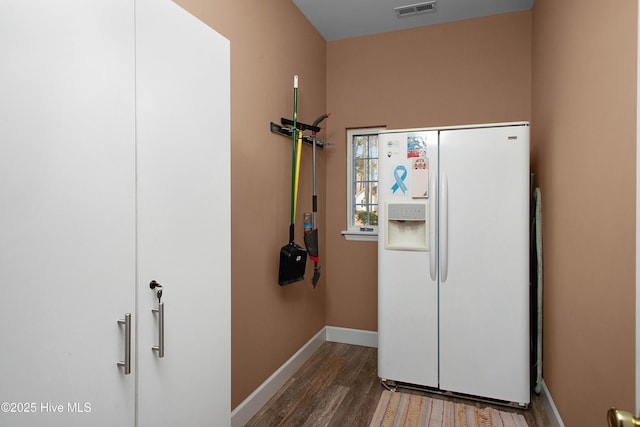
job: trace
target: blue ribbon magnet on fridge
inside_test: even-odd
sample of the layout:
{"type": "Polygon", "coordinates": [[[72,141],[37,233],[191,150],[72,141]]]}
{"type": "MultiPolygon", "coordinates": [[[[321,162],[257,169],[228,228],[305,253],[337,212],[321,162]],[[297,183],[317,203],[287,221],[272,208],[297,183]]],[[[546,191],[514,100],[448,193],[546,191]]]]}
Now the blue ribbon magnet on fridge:
{"type": "Polygon", "coordinates": [[[391,187],[393,194],[399,189],[401,189],[403,193],[406,193],[407,187],[404,181],[407,176],[407,168],[403,165],[398,165],[394,170],[394,174],[395,184],[391,187]]]}

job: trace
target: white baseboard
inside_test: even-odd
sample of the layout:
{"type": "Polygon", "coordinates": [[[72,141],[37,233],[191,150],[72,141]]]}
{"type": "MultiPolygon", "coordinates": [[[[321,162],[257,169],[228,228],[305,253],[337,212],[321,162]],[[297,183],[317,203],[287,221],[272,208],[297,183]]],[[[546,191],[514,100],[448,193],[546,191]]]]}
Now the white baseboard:
{"type": "Polygon", "coordinates": [[[542,386],[542,391],[541,395],[544,406],[545,412],[548,416],[551,427],[564,427],[564,424],[556,407],[554,403],[550,393],[543,379],[542,386]]]}
{"type": "Polygon", "coordinates": [[[363,346],[377,348],[378,344],[378,336],[377,332],[339,327],[331,326],[326,326],[326,341],[343,343],[363,346]]]}
{"type": "Polygon", "coordinates": [[[231,412],[231,427],[243,427],[266,403],[294,374],[315,352],[326,340],[326,327],[323,328],[313,337],[277,370],[240,404],[231,412]]]}

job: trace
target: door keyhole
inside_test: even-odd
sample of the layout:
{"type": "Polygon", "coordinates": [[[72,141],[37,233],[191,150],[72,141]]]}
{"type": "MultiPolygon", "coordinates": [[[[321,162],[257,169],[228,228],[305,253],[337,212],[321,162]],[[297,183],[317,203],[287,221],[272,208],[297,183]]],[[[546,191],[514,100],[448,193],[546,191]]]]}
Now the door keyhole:
{"type": "Polygon", "coordinates": [[[158,288],[156,295],[159,303],[161,302],[162,292],[162,285],[161,285],[157,282],[154,280],[152,280],[149,285],[151,290],[158,288]]]}

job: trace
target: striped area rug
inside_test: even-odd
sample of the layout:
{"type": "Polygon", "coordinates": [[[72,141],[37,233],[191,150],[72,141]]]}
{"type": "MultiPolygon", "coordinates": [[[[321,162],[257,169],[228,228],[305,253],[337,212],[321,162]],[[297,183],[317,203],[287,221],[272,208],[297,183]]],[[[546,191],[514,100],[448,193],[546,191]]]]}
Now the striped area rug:
{"type": "Polygon", "coordinates": [[[392,392],[384,390],[371,423],[369,427],[484,427],[529,427],[521,414],[502,411],[491,408],[480,408],[470,405],[399,392],[392,392]]]}

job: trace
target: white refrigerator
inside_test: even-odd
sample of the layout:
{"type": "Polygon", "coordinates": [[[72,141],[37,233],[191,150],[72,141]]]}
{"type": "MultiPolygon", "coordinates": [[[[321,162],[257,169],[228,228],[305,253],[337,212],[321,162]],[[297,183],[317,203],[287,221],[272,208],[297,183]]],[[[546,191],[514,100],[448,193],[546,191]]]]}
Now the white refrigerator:
{"type": "Polygon", "coordinates": [[[387,383],[422,387],[500,401],[515,406],[526,406],[530,403],[529,365],[529,124],[524,122],[452,127],[385,131],[379,134],[379,177],[378,376],[387,383]]]}

